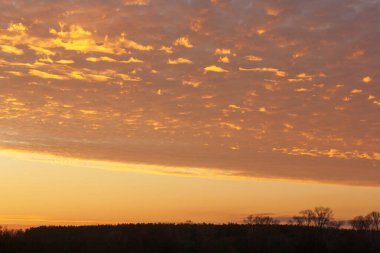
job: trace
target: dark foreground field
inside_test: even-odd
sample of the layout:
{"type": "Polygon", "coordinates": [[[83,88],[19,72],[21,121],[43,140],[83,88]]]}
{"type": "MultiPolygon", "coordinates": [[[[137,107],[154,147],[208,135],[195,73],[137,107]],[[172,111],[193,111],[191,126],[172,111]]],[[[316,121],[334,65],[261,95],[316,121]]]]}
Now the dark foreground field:
{"type": "Polygon", "coordinates": [[[304,253],[343,252],[347,253],[354,252],[380,252],[380,233],[378,232],[312,228],[286,225],[243,225],[233,224],[223,225],[201,224],[139,224],[135,225],[99,226],[65,227],[42,227],[29,229],[24,232],[0,232],[0,253],[12,252],[19,253],[49,253],[68,252],[72,253],[93,252],[168,253],[197,252],[211,253],[260,252],[300,252],[304,253]]]}

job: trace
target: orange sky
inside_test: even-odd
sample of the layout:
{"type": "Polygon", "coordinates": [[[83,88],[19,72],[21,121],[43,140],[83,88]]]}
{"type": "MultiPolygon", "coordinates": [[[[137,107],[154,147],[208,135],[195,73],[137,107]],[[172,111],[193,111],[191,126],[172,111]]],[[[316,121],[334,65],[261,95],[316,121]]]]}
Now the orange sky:
{"type": "Polygon", "coordinates": [[[0,153],[2,184],[0,184],[0,223],[11,228],[42,225],[69,225],[138,222],[183,222],[190,220],[197,222],[240,222],[249,214],[267,214],[272,215],[284,221],[304,209],[322,205],[330,207],[334,210],[338,219],[349,219],[359,214],[365,214],[370,210],[380,210],[379,198],[380,187],[349,186],[273,179],[234,178],[212,175],[196,177],[167,175],[160,173],[141,172],[147,167],[140,165],[113,164],[82,160],[76,160],[43,155],[15,153],[7,151],[0,153]]]}
{"type": "Polygon", "coordinates": [[[1,185],[0,223],[19,224],[143,221],[238,221],[249,213],[272,213],[278,216],[294,215],[300,209],[325,204],[335,208],[345,218],[380,207],[372,197],[379,196],[380,176],[380,139],[379,40],[380,4],[376,1],[361,0],[307,1],[190,0],[170,1],[159,0],[65,1],[0,1],[0,177],[5,184],[1,185]]]}

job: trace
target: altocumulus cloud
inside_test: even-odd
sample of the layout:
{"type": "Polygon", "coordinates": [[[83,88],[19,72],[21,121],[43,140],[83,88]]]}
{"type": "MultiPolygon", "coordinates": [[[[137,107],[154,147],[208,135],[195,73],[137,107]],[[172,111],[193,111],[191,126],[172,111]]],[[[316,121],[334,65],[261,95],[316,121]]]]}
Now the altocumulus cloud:
{"type": "Polygon", "coordinates": [[[380,5],[378,1],[301,1],[226,0],[212,1],[172,1],[156,0],[90,1],[9,1],[1,0],[0,6],[0,147],[8,149],[34,151],[72,157],[134,163],[213,169],[233,175],[252,177],[303,179],[343,184],[380,185],[379,117],[380,97],[378,68],[380,56],[378,24],[380,20],[380,5]]]}

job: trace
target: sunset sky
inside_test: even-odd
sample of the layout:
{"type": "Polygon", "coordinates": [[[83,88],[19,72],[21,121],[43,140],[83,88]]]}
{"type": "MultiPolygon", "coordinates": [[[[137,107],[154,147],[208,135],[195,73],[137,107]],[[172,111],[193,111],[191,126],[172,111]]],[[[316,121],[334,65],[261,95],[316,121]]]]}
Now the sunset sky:
{"type": "Polygon", "coordinates": [[[346,219],[380,208],[380,0],[113,0],[71,1],[39,0],[22,1],[0,0],[0,225],[21,226],[56,224],[88,224],[128,222],[240,222],[249,214],[268,214],[285,219],[304,209],[322,205],[333,208],[337,218],[346,219]]]}

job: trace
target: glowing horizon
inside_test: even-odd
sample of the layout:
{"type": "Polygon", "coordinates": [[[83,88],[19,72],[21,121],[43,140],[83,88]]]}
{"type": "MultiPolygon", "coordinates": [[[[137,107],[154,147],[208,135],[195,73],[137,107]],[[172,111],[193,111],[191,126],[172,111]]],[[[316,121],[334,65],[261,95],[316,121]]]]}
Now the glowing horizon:
{"type": "Polygon", "coordinates": [[[0,225],[10,228],[24,228],[43,225],[86,225],[155,222],[181,223],[189,220],[196,222],[226,223],[231,222],[241,223],[248,214],[264,214],[274,216],[284,222],[301,210],[321,205],[333,208],[336,219],[347,220],[354,216],[377,208],[377,199],[380,192],[379,187],[345,186],[338,184],[321,184],[317,182],[293,181],[273,179],[232,178],[228,176],[186,176],[144,171],[140,165],[136,168],[116,167],[100,162],[75,160],[47,155],[23,154],[11,152],[0,152],[0,162],[6,169],[2,169],[2,177],[7,183],[0,185],[1,210],[0,225]],[[351,205],[355,201],[355,208],[351,205]]]}

